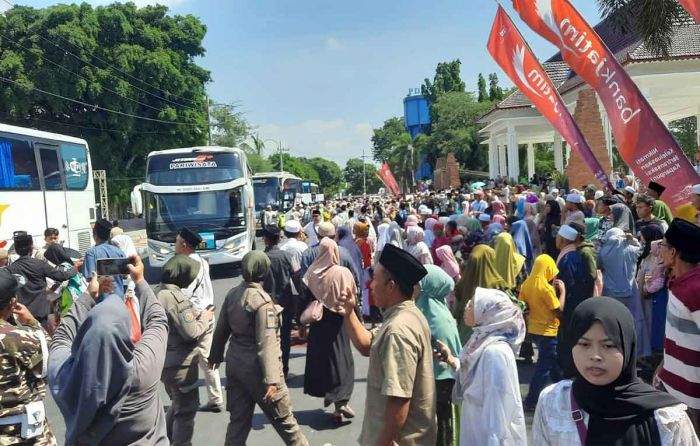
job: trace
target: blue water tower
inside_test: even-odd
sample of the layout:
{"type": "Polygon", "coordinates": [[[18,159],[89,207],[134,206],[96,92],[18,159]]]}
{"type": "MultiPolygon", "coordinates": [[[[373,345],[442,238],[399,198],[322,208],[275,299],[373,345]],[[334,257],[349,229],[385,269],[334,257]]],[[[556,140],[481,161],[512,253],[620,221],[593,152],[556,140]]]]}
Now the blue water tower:
{"type": "Polygon", "coordinates": [[[422,133],[427,129],[431,122],[429,108],[427,99],[421,94],[413,95],[411,93],[416,90],[411,89],[408,96],[404,98],[404,113],[405,127],[414,140],[418,134],[422,133]]]}

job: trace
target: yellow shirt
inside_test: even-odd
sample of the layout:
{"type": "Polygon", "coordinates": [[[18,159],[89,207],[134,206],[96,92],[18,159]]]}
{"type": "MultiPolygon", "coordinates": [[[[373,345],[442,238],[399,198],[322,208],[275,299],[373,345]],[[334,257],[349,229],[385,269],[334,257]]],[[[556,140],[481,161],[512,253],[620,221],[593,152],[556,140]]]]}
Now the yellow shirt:
{"type": "Polygon", "coordinates": [[[521,291],[519,299],[527,303],[529,309],[529,313],[527,321],[528,329],[528,333],[538,335],[556,337],[560,321],[555,315],[554,310],[560,308],[560,303],[552,286],[548,289],[539,291],[530,295],[521,291]]]}
{"type": "Polygon", "coordinates": [[[433,356],[430,342],[431,334],[426,319],[412,300],[407,300],[388,309],[385,313],[383,326],[373,332],[367,380],[367,393],[364,419],[359,443],[364,446],[376,446],[384,429],[386,401],[389,396],[411,399],[408,417],[396,440],[400,446],[418,446],[435,445],[437,435],[435,381],[433,371],[433,356]]]}

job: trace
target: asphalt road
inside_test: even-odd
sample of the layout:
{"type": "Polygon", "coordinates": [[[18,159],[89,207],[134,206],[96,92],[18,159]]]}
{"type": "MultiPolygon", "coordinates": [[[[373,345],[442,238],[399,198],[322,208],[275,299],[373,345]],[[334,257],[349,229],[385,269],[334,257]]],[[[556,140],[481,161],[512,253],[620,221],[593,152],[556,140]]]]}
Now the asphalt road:
{"type": "MultiPolygon", "coordinates": [[[[303,377],[306,351],[305,346],[293,346],[290,364],[291,379],[287,382],[290,389],[294,413],[303,431],[311,445],[329,446],[334,445],[353,445],[357,443],[364,414],[364,404],[366,396],[366,380],[368,365],[368,359],[361,356],[353,349],[355,361],[355,388],[350,404],[357,414],[356,418],[339,425],[332,418],[332,406],[324,410],[322,399],[311,397],[303,394],[303,377]]],[[[196,417],[195,431],[193,445],[223,445],[228,419],[227,411],[217,414],[199,412],[196,417]]],[[[283,444],[263,413],[256,407],[253,422],[253,428],[248,439],[248,445],[270,446],[283,444]]],[[[227,291],[241,282],[240,271],[217,267],[212,270],[216,309],[220,308],[227,291]]],[[[50,396],[47,396],[47,417],[60,443],[63,444],[65,428],[60,412],[50,396]]],[[[527,384],[531,375],[532,366],[519,365],[523,394],[527,392],[527,384]]],[[[206,400],[206,390],[200,378],[200,400],[203,404],[206,400]]],[[[161,397],[165,407],[169,406],[170,402],[165,390],[161,387],[161,397]]],[[[153,284],[157,279],[157,272],[152,271],[146,276],[153,284]]],[[[531,420],[531,414],[526,414],[529,427],[531,420]]],[[[221,371],[225,370],[225,364],[221,364],[221,371]]]]}

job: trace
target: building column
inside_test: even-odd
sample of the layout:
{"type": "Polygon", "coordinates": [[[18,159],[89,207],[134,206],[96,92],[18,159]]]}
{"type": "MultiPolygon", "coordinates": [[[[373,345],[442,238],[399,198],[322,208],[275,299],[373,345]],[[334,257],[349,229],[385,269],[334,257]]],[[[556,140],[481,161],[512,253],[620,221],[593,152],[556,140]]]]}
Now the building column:
{"type": "Polygon", "coordinates": [[[508,156],[508,176],[518,182],[519,178],[519,154],[517,138],[517,133],[514,127],[508,127],[506,138],[507,138],[508,156]]]}
{"type": "Polygon", "coordinates": [[[562,147],[562,136],[558,133],[554,133],[554,142],[553,146],[554,154],[555,167],[559,172],[564,173],[564,163],[562,147]]]}
{"type": "Polygon", "coordinates": [[[531,142],[527,146],[527,155],[528,177],[528,182],[534,176],[535,172],[535,153],[534,146],[531,142]]]}
{"type": "Polygon", "coordinates": [[[498,147],[495,135],[492,132],[489,139],[489,174],[490,178],[497,178],[499,169],[499,164],[498,147]]]}
{"type": "Polygon", "coordinates": [[[504,142],[502,135],[497,135],[496,138],[497,143],[498,159],[498,176],[504,177],[507,173],[507,163],[506,150],[504,142]]]}

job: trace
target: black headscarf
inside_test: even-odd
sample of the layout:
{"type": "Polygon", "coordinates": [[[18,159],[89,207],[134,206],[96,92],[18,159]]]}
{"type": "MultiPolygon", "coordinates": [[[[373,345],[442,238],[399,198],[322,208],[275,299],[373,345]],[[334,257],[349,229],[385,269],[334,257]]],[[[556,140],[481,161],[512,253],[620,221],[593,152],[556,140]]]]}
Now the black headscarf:
{"type": "Polygon", "coordinates": [[[638,264],[640,264],[642,260],[649,256],[651,247],[653,241],[660,240],[664,238],[664,232],[663,227],[659,224],[651,224],[645,226],[641,228],[640,232],[644,239],[644,247],[640,256],[638,264]]]}
{"type": "Polygon", "coordinates": [[[57,244],[51,244],[46,250],[44,254],[44,258],[56,266],[58,266],[64,263],[68,263],[73,265],[73,261],[62,246],[57,244]]]}
{"type": "Polygon", "coordinates": [[[679,404],[678,400],[666,393],[657,390],[640,380],[636,374],[636,365],[637,359],[635,321],[627,308],[621,303],[609,297],[594,297],[586,300],[577,306],[572,316],[568,340],[568,348],[572,349],[595,321],[600,322],[604,328],[607,335],[615,343],[622,353],[624,362],[621,374],[613,383],[605,386],[592,385],[578,372],[573,384],[573,393],[578,406],[590,415],[587,440],[587,445],[660,445],[660,436],[654,415],[656,409],[679,404]]]}
{"type": "Polygon", "coordinates": [[[549,231],[550,229],[550,225],[557,225],[557,226],[561,224],[561,209],[559,204],[557,200],[550,200],[546,202],[549,207],[549,211],[546,215],[546,230],[549,231]]]}

